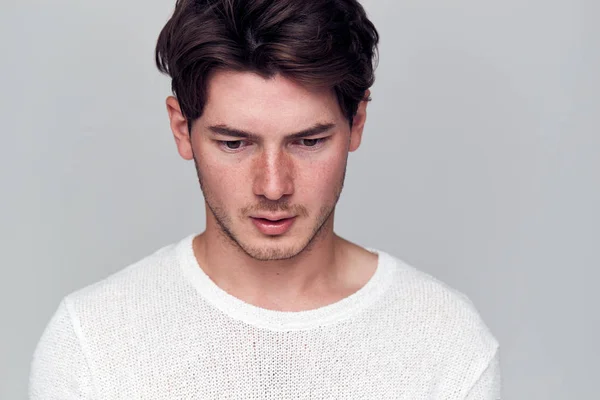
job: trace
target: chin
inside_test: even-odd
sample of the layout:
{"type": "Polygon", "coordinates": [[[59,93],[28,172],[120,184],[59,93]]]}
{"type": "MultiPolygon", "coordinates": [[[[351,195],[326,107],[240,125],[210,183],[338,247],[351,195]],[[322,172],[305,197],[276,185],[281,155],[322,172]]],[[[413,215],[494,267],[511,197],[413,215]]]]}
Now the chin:
{"type": "Polygon", "coordinates": [[[280,247],[265,247],[261,248],[244,248],[245,253],[254,259],[261,261],[270,261],[285,260],[290,259],[298,255],[302,250],[298,251],[294,248],[280,247]]]}
{"type": "Polygon", "coordinates": [[[248,255],[254,259],[262,261],[268,261],[285,260],[293,258],[304,251],[307,247],[306,241],[300,242],[296,239],[292,238],[274,237],[268,238],[268,237],[261,240],[255,240],[250,243],[247,242],[242,244],[238,243],[243,251],[248,255]]]}

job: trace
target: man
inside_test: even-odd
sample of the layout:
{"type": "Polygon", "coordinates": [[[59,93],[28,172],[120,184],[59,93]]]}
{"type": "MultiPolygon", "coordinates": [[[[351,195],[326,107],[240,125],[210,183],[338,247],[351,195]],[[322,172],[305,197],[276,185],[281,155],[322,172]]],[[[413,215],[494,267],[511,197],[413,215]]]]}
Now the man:
{"type": "Polygon", "coordinates": [[[206,205],[206,229],[168,246],[103,281],[66,296],[50,322],[35,352],[30,381],[30,396],[35,399],[192,399],[498,399],[500,388],[498,344],[467,297],[383,251],[362,248],[333,233],[334,210],[343,186],[348,154],[360,146],[379,35],[356,0],[178,0],[174,14],[159,36],[156,52],[157,67],[171,76],[174,95],[165,101],[179,155],[194,162],[206,205]]]}

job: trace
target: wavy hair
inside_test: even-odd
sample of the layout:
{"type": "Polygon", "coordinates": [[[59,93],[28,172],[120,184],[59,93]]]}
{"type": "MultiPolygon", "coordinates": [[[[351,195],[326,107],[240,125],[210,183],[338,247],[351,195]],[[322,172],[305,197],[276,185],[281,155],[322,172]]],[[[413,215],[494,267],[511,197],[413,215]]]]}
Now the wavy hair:
{"type": "Polygon", "coordinates": [[[279,74],[303,85],[333,89],[341,109],[351,124],[361,101],[367,99],[364,92],[374,84],[379,34],[357,0],[177,0],[173,14],[159,34],[155,51],[155,59],[158,69],[172,78],[172,92],[178,100],[191,132],[192,123],[202,115],[206,99],[207,83],[212,72],[221,69],[254,72],[266,78],[279,74]]]}

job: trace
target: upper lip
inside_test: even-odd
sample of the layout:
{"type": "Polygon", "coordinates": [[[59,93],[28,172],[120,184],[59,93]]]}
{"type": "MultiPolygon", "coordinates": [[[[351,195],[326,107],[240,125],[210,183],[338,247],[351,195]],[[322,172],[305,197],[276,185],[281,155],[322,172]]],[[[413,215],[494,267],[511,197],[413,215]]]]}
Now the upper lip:
{"type": "Polygon", "coordinates": [[[286,215],[280,214],[282,215],[254,215],[250,217],[258,219],[264,219],[272,221],[277,221],[279,220],[292,218],[295,216],[291,215],[286,215]]]}

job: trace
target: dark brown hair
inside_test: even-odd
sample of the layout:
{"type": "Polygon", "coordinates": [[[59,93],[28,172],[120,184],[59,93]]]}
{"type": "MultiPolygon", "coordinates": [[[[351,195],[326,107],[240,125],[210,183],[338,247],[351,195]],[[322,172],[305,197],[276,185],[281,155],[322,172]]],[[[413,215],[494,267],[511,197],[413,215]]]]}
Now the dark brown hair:
{"type": "Polygon", "coordinates": [[[191,131],[192,122],[201,117],[206,99],[207,81],[214,70],[223,69],[254,72],[265,77],[270,77],[278,73],[301,84],[314,87],[326,87],[334,90],[342,111],[351,123],[361,101],[365,99],[365,92],[374,82],[374,73],[379,36],[374,26],[357,0],[177,0],[174,13],[160,33],[156,46],[155,57],[158,69],[172,78],[172,89],[180,104],[182,113],[187,120],[191,131]]]}

